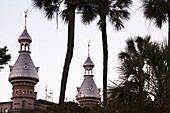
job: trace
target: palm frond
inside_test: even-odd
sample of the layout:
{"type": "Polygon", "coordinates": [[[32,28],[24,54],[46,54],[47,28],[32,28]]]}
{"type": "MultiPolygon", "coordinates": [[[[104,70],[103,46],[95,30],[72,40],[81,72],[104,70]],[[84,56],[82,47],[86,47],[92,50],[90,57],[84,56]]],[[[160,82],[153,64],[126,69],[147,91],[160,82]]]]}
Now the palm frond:
{"type": "Polygon", "coordinates": [[[154,20],[155,22],[154,24],[159,28],[161,28],[163,23],[166,23],[168,19],[168,9],[169,11],[168,6],[168,4],[166,0],[145,0],[141,1],[143,2],[142,8],[143,6],[144,14],[145,18],[150,20],[154,20]]]}
{"type": "Polygon", "coordinates": [[[64,22],[68,23],[69,20],[68,15],[69,11],[68,13],[68,9],[63,10],[60,14],[60,15],[62,19],[63,21],[64,19],[64,22]]]}
{"type": "Polygon", "coordinates": [[[119,59],[123,59],[128,58],[130,57],[128,53],[121,51],[118,56],[119,59]]]}
{"type": "Polygon", "coordinates": [[[98,13],[97,12],[95,7],[93,3],[92,2],[94,1],[88,0],[89,1],[83,0],[79,0],[79,4],[77,6],[78,13],[79,11],[81,14],[81,20],[86,26],[86,24],[90,24],[97,16],[98,13]]]}
{"type": "Polygon", "coordinates": [[[55,5],[49,5],[49,6],[44,8],[45,16],[46,17],[48,18],[46,19],[50,19],[50,20],[54,18],[54,14],[57,13],[58,13],[59,9],[59,7],[55,5]]]}
{"type": "Polygon", "coordinates": [[[168,19],[166,16],[162,15],[161,17],[155,18],[155,23],[154,23],[158,28],[162,28],[163,23],[166,23],[168,19]]]}
{"type": "Polygon", "coordinates": [[[127,46],[126,48],[128,52],[133,54],[137,54],[137,53],[134,41],[132,38],[130,38],[126,40],[127,46]]]}
{"type": "Polygon", "coordinates": [[[96,14],[95,9],[94,11],[92,7],[87,7],[83,9],[82,10],[81,21],[85,24],[90,24],[97,16],[97,12],[96,14]]]}
{"type": "MultiPolygon", "coordinates": [[[[113,1],[105,0],[79,0],[79,3],[77,7],[77,10],[82,13],[81,18],[82,22],[86,24],[90,24],[97,16],[97,15],[101,17],[101,16],[101,15],[105,15],[109,17],[109,20],[113,26],[114,26],[115,30],[122,30],[120,29],[124,28],[123,22],[124,20],[128,20],[130,17],[130,13],[128,11],[129,6],[132,4],[132,0],[111,0],[113,1]]],[[[101,28],[101,18],[100,19],[97,24],[99,27],[100,30],[101,28]]]]}
{"type": "Polygon", "coordinates": [[[35,8],[37,8],[41,9],[44,5],[44,1],[42,0],[32,0],[32,3],[35,8]]]}
{"type": "Polygon", "coordinates": [[[121,9],[128,8],[132,5],[132,0],[118,0],[114,2],[116,3],[112,6],[117,7],[121,9]]]}
{"type": "MultiPolygon", "coordinates": [[[[32,0],[33,6],[36,8],[38,8],[44,11],[45,15],[46,18],[47,16],[47,19],[53,19],[56,12],[58,14],[59,13],[59,9],[60,5],[63,0],[32,0]]],[[[59,15],[55,15],[57,16],[59,15]]],[[[57,18],[59,17],[55,17],[57,18]]]]}

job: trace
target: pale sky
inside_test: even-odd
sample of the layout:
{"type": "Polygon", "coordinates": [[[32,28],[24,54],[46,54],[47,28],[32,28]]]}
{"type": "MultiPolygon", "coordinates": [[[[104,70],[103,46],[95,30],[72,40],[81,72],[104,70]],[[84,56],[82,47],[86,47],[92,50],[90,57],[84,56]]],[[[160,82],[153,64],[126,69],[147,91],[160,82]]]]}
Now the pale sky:
{"type": "MultiPolygon", "coordinates": [[[[30,47],[31,51],[31,57],[36,67],[40,67],[38,74],[40,79],[34,90],[38,92],[37,99],[45,99],[45,86],[48,85],[48,95],[51,91],[53,94],[53,101],[58,103],[60,88],[60,84],[63,68],[67,45],[67,26],[64,22],[59,19],[58,29],[56,29],[56,23],[55,18],[53,21],[49,21],[44,17],[44,13],[37,9],[32,6],[31,0],[0,0],[0,40],[0,47],[7,46],[12,57],[11,61],[8,63],[0,73],[0,102],[4,102],[9,101],[12,95],[12,86],[8,80],[9,72],[9,65],[14,65],[18,57],[19,45],[18,39],[24,29],[24,10],[28,9],[27,28],[28,32],[32,38],[32,42],[30,47]]],[[[87,47],[87,41],[90,40],[90,55],[92,60],[95,65],[93,71],[94,77],[97,87],[101,88],[102,92],[102,75],[103,57],[102,46],[101,33],[96,25],[98,20],[94,21],[90,26],[86,26],[81,23],[80,18],[76,14],[75,31],[75,42],[74,53],[70,68],[67,85],[66,97],[71,101],[76,100],[75,96],[77,93],[76,87],[79,87],[83,81],[84,70],[83,65],[86,59],[88,54],[87,47]]],[[[125,23],[125,28],[120,31],[115,31],[113,27],[107,22],[108,49],[109,54],[108,63],[108,85],[110,85],[109,80],[116,81],[119,75],[117,68],[119,65],[118,58],[118,53],[125,48],[125,40],[130,37],[151,35],[153,41],[161,41],[166,38],[168,33],[167,28],[167,24],[160,30],[151,23],[147,21],[143,18],[142,10],[138,9],[140,5],[139,0],[133,0],[134,2],[133,6],[131,9],[131,19],[125,23]]]]}

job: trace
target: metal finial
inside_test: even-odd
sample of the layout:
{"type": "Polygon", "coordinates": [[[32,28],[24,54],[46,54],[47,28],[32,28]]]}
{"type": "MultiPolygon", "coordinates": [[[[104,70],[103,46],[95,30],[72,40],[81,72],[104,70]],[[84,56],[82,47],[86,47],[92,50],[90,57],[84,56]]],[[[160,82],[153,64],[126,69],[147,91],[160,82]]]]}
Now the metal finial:
{"type": "Polygon", "coordinates": [[[47,100],[47,91],[48,85],[46,85],[45,88],[45,100],[47,100]]]}
{"type": "Polygon", "coordinates": [[[28,10],[27,8],[25,12],[24,10],[25,16],[25,30],[27,27],[26,28],[27,21],[27,14],[28,10]]]}
{"type": "Polygon", "coordinates": [[[90,57],[90,39],[88,42],[88,57],[90,57]]]}

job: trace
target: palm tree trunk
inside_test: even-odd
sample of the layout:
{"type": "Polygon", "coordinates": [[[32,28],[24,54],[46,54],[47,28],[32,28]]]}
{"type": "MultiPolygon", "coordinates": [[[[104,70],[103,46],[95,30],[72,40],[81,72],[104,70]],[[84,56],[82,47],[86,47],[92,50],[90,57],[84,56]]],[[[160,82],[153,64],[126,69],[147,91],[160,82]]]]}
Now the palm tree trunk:
{"type": "MultiPolygon", "coordinates": [[[[165,102],[169,104],[166,104],[166,108],[164,108],[168,111],[166,112],[170,112],[170,106],[169,108],[170,104],[170,10],[169,8],[168,15],[168,53],[167,64],[168,66],[167,65],[168,69],[167,73],[168,71],[167,78],[167,90],[166,88],[167,92],[166,90],[167,94],[167,99],[165,99],[169,101],[165,102]]],[[[170,1],[168,0],[168,6],[170,9],[170,1]]]]}
{"type": "MultiPolygon", "coordinates": [[[[170,12],[169,14],[168,18],[169,16],[168,21],[168,60],[167,58],[168,65],[168,83],[169,81],[168,85],[168,89],[169,87],[168,91],[170,91],[169,88],[170,90],[170,80],[169,82],[170,78],[170,12]]],[[[170,94],[170,92],[168,92],[168,97],[170,94]]]]}
{"type": "MultiPolygon", "coordinates": [[[[169,69],[170,65],[170,1],[168,0],[168,5],[169,9],[168,14],[168,66],[169,74],[170,76],[170,67],[169,69]]],[[[169,78],[170,78],[169,76],[168,79],[169,78]]]]}
{"type": "MultiPolygon", "coordinates": [[[[169,47],[170,43],[170,1],[168,0],[167,0],[168,6],[168,46],[169,48],[167,49],[170,49],[170,45],[169,47]]],[[[169,51],[169,53],[170,53],[170,52],[169,51]]]]}
{"type": "Polygon", "coordinates": [[[169,103],[165,105],[168,107],[164,108],[168,111],[166,112],[170,112],[170,106],[169,108],[170,104],[170,0],[167,0],[168,6],[168,54],[167,63],[168,67],[167,65],[168,69],[167,73],[168,71],[167,78],[167,90],[166,88],[167,92],[167,97],[169,97],[165,100],[169,100],[165,103],[169,103]]]}
{"type": "Polygon", "coordinates": [[[64,113],[64,103],[65,95],[67,80],[69,71],[69,67],[71,62],[72,57],[73,57],[74,41],[74,36],[75,20],[75,10],[76,6],[75,5],[71,5],[67,4],[69,12],[68,17],[69,15],[68,19],[69,17],[68,30],[68,35],[67,50],[65,62],[63,70],[61,83],[60,92],[59,105],[59,109],[58,113],[64,113]]]}
{"type": "Polygon", "coordinates": [[[104,105],[104,113],[107,113],[108,112],[107,105],[107,76],[108,62],[108,49],[107,38],[106,23],[106,16],[103,12],[103,14],[101,14],[101,18],[102,24],[101,22],[102,26],[101,27],[102,31],[102,35],[103,49],[103,97],[104,101],[103,99],[104,105]]]}

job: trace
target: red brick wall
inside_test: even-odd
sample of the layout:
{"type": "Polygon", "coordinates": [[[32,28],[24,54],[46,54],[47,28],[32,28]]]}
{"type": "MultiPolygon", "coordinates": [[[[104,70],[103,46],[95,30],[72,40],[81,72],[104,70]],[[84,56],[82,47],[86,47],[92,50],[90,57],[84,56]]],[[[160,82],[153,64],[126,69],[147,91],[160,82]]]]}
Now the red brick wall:
{"type": "Polygon", "coordinates": [[[13,85],[13,89],[12,98],[11,98],[13,102],[13,107],[11,108],[16,109],[24,109],[22,108],[27,109],[33,109],[34,107],[34,102],[36,98],[36,93],[34,91],[34,84],[32,83],[24,82],[20,82],[18,83],[14,83],[13,85]]]}

